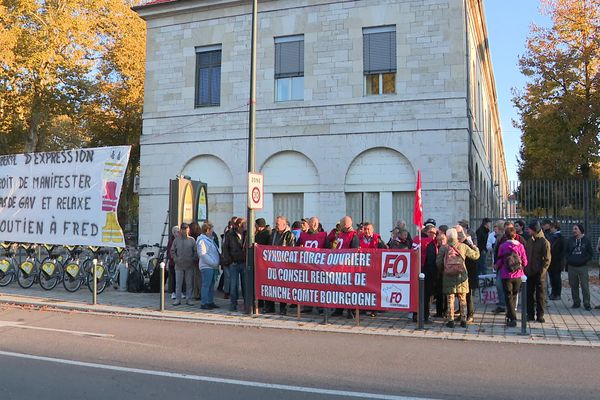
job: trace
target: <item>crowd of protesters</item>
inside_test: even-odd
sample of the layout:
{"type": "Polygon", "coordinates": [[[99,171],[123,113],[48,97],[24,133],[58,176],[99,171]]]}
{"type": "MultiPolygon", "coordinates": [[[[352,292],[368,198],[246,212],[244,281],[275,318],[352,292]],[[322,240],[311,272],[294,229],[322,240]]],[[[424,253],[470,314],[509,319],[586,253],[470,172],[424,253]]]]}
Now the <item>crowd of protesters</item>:
{"type": "MultiPolygon", "coordinates": [[[[404,221],[398,221],[391,231],[391,237],[386,244],[370,222],[359,223],[355,227],[351,217],[345,215],[331,232],[326,232],[316,216],[289,223],[285,216],[277,216],[272,229],[262,217],[254,221],[255,242],[260,245],[297,246],[330,249],[374,248],[409,249],[421,248],[421,269],[425,276],[425,323],[431,323],[429,303],[435,300],[435,318],[446,318],[446,326],[453,328],[458,321],[463,328],[474,321],[474,291],[478,289],[479,276],[494,273],[496,277],[498,300],[494,313],[505,313],[507,327],[516,327],[516,304],[523,276],[527,276],[527,320],[545,323],[546,300],[560,300],[562,285],[561,272],[567,270],[574,308],[581,307],[580,287],[585,310],[591,310],[588,267],[593,255],[593,247],[581,224],[573,225],[573,235],[566,240],[561,233],[559,222],[549,220],[525,222],[495,221],[485,218],[475,232],[470,231],[468,220],[461,220],[455,226],[437,225],[434,219],[427,220],[418,238],[411,237],[404,221]],[[552,292],[547,296],[548,281],[552,292]],[[454,305],[458,299],[458,310],[454,305]]],[[[218,307],[214,301],[215,286],[229,302],[229,311],[237,311],[239,298],[244,297],[244,281],[247,241],[247,221],[243,218],[232,217],[221,236],[221,245],[211,222],[184,224],[173,228],[168,247],[169,263],[168,288],[176,306],[184,299],[188,305],[193,305],[192,299],[201,300],[201,309],[210,310],[218,307]]],[[[263,313],[276,313],[276,302],[264,301],[259,304],[263,313]]],[[[279,313],[284,316],[294,304],[278,303],[279,313]]],[[[312,313],[314,308],[305,306],[299,312],[312,313]]],[[[343,309],[334,309],[332,316],[343,315],[343,309]]],[[[354,317],[354,310],[347,310],[348,318],[354,317]]],[[[324,312],[323,308],[317,308],[318,313],[324,312]]],[[[596,247],[600,252],[600,240],[596,247]]],[[[415,312],[412,319],[418,320],[415,312]]]]}

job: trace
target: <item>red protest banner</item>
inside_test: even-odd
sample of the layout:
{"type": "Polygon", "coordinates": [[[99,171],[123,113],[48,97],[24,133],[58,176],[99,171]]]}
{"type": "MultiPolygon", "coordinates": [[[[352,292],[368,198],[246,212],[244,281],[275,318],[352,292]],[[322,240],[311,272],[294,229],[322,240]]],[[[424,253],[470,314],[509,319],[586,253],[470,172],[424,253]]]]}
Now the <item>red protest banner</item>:
{"type": "Polygon", "coordinates": [[[418,311],[418,285],[419,263],[415,251],[408,250],[350,249],[340,250],[318,249],[303,247],[278,247],[257,245],[255,253],[256,295],[257,299],[324,307],[374,310],[383,309],[402,311],[418,311]]]}

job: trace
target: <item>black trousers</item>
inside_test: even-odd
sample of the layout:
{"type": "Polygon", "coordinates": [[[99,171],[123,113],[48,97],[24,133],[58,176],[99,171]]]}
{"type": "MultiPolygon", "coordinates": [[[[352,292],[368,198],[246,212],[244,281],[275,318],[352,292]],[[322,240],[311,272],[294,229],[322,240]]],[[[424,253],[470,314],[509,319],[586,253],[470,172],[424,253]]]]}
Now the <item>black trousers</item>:
{"type": "Polygon", "coordinates": [[[562,286],[561,271],[562,267],[560,264],[555,266],[551,265],[548,271],[551,289],[551,295],[559,297],[561,296],[562,286]]]}
{"type": "Polygon", "coordinates": [[[434,295],[435,279],[437,277],[432,274],[426,274],[424,284],[424,319],[426,320],[430,318],[430,307],[431,297],[434,295]]]}
{"type": "Polygon", "coordinates": [[[538,318],[544,315],[546,307],[546,278],[547,280],[546,272],[542,272],[533,275],[529,275],[527,281],[527,313],[529,319],[533,319],[537,313],[538,318]]]}
{"type": "Polygon", "coordinates": [[[503,279],[502,282],[505,296],[506,300],[506,315],[509,320],[516,320],[517,318],[515,309],[516,305],[517,297],[521,287],[521,278],[512,278],[510,279],[503,279]]]}

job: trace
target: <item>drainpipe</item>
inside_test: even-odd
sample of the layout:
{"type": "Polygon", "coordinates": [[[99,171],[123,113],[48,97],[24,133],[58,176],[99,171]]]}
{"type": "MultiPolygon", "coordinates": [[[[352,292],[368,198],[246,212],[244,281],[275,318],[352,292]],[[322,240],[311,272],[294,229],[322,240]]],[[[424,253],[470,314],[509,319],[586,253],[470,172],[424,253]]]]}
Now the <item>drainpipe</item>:
{"type": "MultiPolygon", "coordinates": [[[[465,33],[466,67],[466,108],[468,123],[468,136],[469,140],[468,145],[468,176],[470,189],[470,193],[473,189],[471,184],[473,171],[472,160],[473,127],[473,120],[472,111],[470,106],[471,102],[471,81],[470,83],[471,72],[469,34],[468,6],[467,1],[469,0],[464,0],[465,33]]],[[[472,197],[470,195],[470,203],[472,197]]]]}

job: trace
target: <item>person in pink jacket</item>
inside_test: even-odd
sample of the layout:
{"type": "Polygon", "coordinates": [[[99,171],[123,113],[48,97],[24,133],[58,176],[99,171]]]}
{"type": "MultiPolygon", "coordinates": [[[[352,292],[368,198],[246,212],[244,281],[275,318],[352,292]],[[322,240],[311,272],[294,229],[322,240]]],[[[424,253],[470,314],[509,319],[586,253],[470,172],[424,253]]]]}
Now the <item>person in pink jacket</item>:
{"type": "Polygon", "coordinates": [[[496,269],[500,271],[499,277],[501,278],[506,299],[506,319],[508,328],[517,326],[516,319],[516,301],[521,285],[521,278],[524,274],[524,267],[528,264],[525,247],[516,239],[517,235],[514,226],[508,226],[505,230],[506,241],[500,245],[497,259],[495,263],[496,269]]]}

